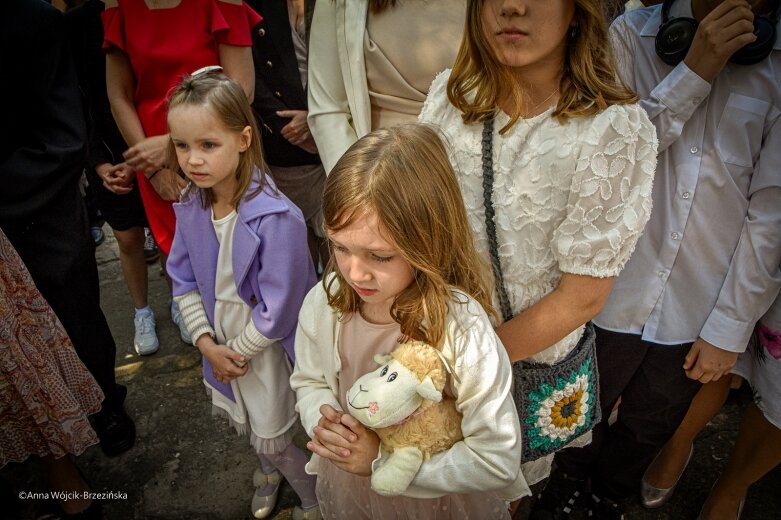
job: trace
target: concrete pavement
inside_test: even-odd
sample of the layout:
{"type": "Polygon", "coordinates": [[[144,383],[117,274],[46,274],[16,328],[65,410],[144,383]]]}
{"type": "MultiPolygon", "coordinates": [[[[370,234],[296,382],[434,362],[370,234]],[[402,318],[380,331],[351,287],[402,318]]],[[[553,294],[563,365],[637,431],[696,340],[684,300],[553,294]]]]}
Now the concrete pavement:
{"type": "MultiPolygon", "coordinates": [[[[156,316],[160,350],[152,356],[138,358],[133,349],[133,312],[119,264],[116,241],[106,226],[106,242],[96,250],[101,279],[102,305],[117,343],[117,377],[129,390],[126,406],[137,425],[136,446],[117,458],[106,458],[98,447],[90,448],[78,461],[96,491],[114,492],[124,498],[103,501],[107,519],[149,518],[170,519],[249,519],[249,504],[253,491],[251,479],[257,460],[246,439],[236,435],[223,419],[211,417],[211,406],[201,383],[200,357],[196,349],[181,342],[178,331],[170,320],[168,308],[170,300],[168,288],[157,264],[149,267],[150,302],[156,316]]],[[[650,520],[695,518],[712,484],[723,467],[736,435],[740,406],[733,402],[724,409],[701,435],[691,464],[684,476],[674,499],[667,507],[657,511],[644,511],[635,500],[629,504],[628,519],[650,520]]],[[[777,468],[751,489],[742,518],[746,520],[781,518],[781,469],[777,468]]],[[[44,486],[30,464],[3,470],[2,477],[15,479],[16,486],[44,486]]],[[[288,485],[284,482],[274,520],[289,519],[298,500],[288,485]]],[[[33,503],[17,503],[12,506],[9,518],[28,516],[33,508],[33,503]]],[[[524,503],[516,518],[524,518],[528,505],[524,503]]]]}

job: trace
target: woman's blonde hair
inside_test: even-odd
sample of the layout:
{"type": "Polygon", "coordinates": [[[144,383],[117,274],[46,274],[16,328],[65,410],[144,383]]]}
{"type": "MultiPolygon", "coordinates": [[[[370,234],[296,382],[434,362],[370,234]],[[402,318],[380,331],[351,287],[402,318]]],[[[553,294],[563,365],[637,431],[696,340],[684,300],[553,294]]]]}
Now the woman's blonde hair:
{"type": "MultiPolygon", "coordinates": [[[[587,116],[595,114],[614,104],[624,104],[636,102],[639,97],[618,79],[607,31],[607,26],[601,0],[573,0],[575,5],[574,26],[567,36],[564,64],[559,87],[560,98],[553,114],[562,124],[568,117],[587,116]]],[[[504,134],[518,121],[523,111],[523,101],[519,88],[510,88],[508,93],[502,86],[517,85],[519,79],[512,75],[511,68],[500,64],[484,34],[481,14],[485,0],[467,0],[467,11],[464,34],[447,87],[449,101],[461,112],[465,125],[482,121],[493,115],[502,95],[512,95],[514,106],[509,122],[499,131],[504,134]]]]}
{"type": "MultiPolygon", "coordinates": [[[[356,142],[339,160],[326,180],[323,203],[324,225],[329,233],[337,232],[358,219],[372,214],[376,215],[383,238],[392,244],[415,271],[415,280],[396,297],[391,308],[391,317],[399,324],[404,338],[423,341],[438,347],[444,336],[448,301],[453,301],[452,286],[472,296],[494,317],[488,271],[475,252],[474,238],[468,223],[461,192],[444,146],[437,132],[427,125],[409,124],[376,130],[356,142]]],[[[333,254],[323,278],[329,304],[342,315],[357,311],[361,299],[341,275],[333,254]]]]}
{"type": "MultiPolygon", "coordinates": [[[[168,102],[168,112],[179,106],[206,106],[228,130],[240,133],[249,126],[251,130],[250,142],[247,150],[241,152],[236,173],[237,186],[230,202],[233,207],[237,207],[243,198],[252,198],[260,192],[266,184],[265,175],[266,168],[254,113],[241,86],[222,73],[203,73],[185,77],[171,92],[168,102]],[[259,188],[251,193],[247,194],[256,167],[260,170],[259,188]]],[[[210,188],[199,189],[190,181],[183,198],[195,188],[199,194],[204,207],[210,207],[213,203],[213,193],[210,188]]],[[[169,139],[168,160],[180,174],[183,174],[176,158],[176,152],[173,141],[169,139]]]]}

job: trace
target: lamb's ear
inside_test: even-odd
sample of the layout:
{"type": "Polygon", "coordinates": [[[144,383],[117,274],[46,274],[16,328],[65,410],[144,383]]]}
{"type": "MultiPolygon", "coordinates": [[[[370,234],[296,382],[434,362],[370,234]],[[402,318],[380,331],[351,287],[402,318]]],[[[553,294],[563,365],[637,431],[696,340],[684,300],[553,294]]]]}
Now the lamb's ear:
{"type": "Polygon", "coordinates": [[[374,357],[374,361],[380,365],[384,365],[391,361],[393,358],[391,355],[387,354],[386,355],[376,354],[374,357]]]}
{"type": "Polygon", "coordinates": [[[418,394],[425,399],[430,400],[436,402],[440,402],[442,398],[441,392],[437,390],[433,382],[429,376],[426,376],[422,381],[416,388],[418,394]]]}

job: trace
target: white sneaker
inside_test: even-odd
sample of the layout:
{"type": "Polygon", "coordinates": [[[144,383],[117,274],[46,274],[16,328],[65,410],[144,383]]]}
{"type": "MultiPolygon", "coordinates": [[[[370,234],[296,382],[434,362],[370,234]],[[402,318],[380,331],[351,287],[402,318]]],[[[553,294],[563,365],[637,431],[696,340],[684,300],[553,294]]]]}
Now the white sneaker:
{"type": "Polygon", "coordinates": [[[193,343],[189,333],[185,324],[177,303],[174,301],[171,305],[171,317],[174,324],[179,328],[181,340],[185,343],[192,345],[193,343]]]}
{"type": "Polygon", "coordinates": [[[159,342],[155,330],[155,321],[154,314],[150,312],[146,312],[138,315],[134,318],[135,333],[134,338],[134,347],[138,355],[149,355],[155,353],[159,348],[159,342]]]}

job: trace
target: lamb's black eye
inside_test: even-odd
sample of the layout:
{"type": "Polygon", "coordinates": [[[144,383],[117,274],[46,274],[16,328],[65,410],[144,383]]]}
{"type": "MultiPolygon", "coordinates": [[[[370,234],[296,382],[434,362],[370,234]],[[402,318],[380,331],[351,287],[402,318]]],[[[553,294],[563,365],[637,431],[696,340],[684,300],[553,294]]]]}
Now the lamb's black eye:
{"type": "Polygon", "coordinates": [[[386,366],[382,368],[380,375],[383,376],[387,373],[388,369],[388,367],[386,366]]]}
{"type": "Polygon", "coordinates": [[[394,381],[397,377],[397,373],[395,372],[394,372],[388,377],[387,381],[390,382],[394,381]]]}

